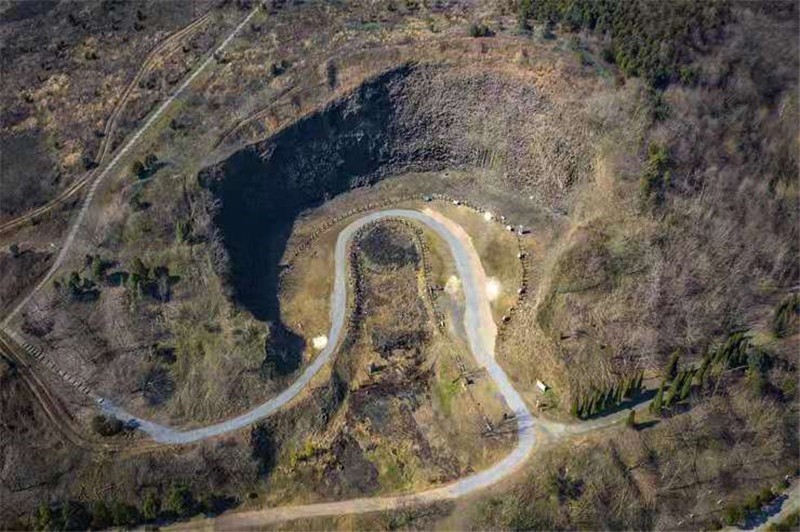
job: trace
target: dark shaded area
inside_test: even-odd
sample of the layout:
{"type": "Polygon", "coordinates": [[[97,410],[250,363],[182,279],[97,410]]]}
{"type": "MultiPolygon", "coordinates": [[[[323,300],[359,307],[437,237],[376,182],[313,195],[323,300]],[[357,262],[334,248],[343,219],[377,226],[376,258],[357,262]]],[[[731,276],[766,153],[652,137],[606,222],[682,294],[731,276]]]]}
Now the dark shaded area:
{"type": "MultiPolygon", "coordinates": [[[[10,252],[0,252],[0,311],[6,312],[34,285],[39,278],[48,268],[52,260],[52,254],[48,252],[43,252],[27,249],[16,255],[10,252]]],[[[0,197],[5,195],[5,180],[0,185],[0,197]]]]}
{"type": "Polygon", "coordinates": [[[252,427],[250,439],[251,456],[258,464],[258,470],[260,475],[268,475],[275,466],[278,446],[272,434],[273,432],[265,422],[252,427]]]}
{"type": "Polygon", "coordinates": [[[305,118],[262,143],[249,146],[218,165],[201,172],[199,179],[221,199],[221,206],[215,220],[221,230],[230,259],[229,279],[235,299],[262,321],[279,320],[277,293],[279,264],[295,219],[303,209],[314,207],[334,195],[375,182],[382,177],[404,171],[441,169],[449,160],[445,142],[438,146],[436,140],[408,142],[403,139],[418,137],[405,129],[419,126],[398,118],[405,112],[398,84],[413,68],[406,66],[386,73],[363,85],[349,97],[331,104],[319,113],[305,118]]]}
{"type": "Polygon", "coordinates": [[[269,322],[269,335],[266,341],[265,350],[265,357],[260,369],[260,375],[263,380],[269,380],[288,375],[298,369],[302,361],[302,353],[305,347],[305,342],[302,337],[298,336],[288,329],[280,322],[269,322]]]}
{"type": "Polygon", "coordinates": [[[417,350],[427,342],[428,338],[428,334],[423,330],[398,330],[375,327],[372,331],[371,340],[373,347],[382,357],[387,358],[392,355],[395,350],[401,350],[406,351],[417,350]]]}
{"type": "Polygon", "coordinates": [[[57,5],[57,0],[11,0],[9,7],[0,14],[0,24],[16,22],[47,13],[57,5]]]}
{"type": "Polygon", "coordinates": [[[175,383],[168,370],[158,365],[153,365],[142,376],[140,380],[140,389],[145,399],[150,406],[160,406],[173,396],[175,389],[175,383]]]}
{"type": "Polygon", "coordinates": [[[419,258],[416,248],[412,239],[401,231],[379,224],[371,229],[359,242],[360,248],[370,262],[382,267],[414,265],[418,264],[419,258]]]}
{"type": "Polygon", "coordinates": [[[0,194],[0,216],[15,216],[49,200],[56,193],[59,178],[57,168],[48,151],[42,134],[36,131],[29,131],[21,134],[0,135],[0,182],[2,182],[2,194],[0,194]]]}
{"type": "Polygon", "coordinates": [[[206,517],[214,517],[238,506],[240,502],[235,496],[214,494],[210,494],[203,502],[203,512],[206,517]]]}
{"type": "Polygon", "coordinates": [[[332,446],[331,451],[332,455],[336,457],[336,461],[328,466],[325,472],[324,482],[339,494],[369,494],[379,487],[379,473],[375,465],[366,458],[363,450],[356,440],[348,434],[340,434],[332,446]]]}

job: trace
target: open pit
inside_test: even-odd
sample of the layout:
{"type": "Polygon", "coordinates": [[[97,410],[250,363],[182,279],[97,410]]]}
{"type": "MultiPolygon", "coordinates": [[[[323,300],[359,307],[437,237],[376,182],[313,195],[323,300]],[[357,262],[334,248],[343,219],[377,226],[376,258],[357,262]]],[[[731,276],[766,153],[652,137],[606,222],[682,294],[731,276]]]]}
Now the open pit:
{"type": "Polygon", "coordinates": [[[269,321],[279,320],[278,285],[282,258],[296,219],[302,211],[320,205],[337,194],[406,172],[437,171],[452,168],[481,168],[481,177],[489,185],[503,179],[504,186],[547,193],[556,189],[552,183],[570,181],[578,171],[583,157],[562,148],[558,165],[530,152],[528,139],[540,136],[542,144],[558,144],[558,134],[541,134],[552,112],[550,105],[531,84],[500,72],[476,72],[448,66],[406,65],[381,74],[345,96],[261,142],[249,146],[201,172],[199,181],[216,195],[221,205],[215,217],[229,258],[228,278],[234,299],[259,319],[269,321]],[[550,169],[543,179],[545,165],[550,169]]]}

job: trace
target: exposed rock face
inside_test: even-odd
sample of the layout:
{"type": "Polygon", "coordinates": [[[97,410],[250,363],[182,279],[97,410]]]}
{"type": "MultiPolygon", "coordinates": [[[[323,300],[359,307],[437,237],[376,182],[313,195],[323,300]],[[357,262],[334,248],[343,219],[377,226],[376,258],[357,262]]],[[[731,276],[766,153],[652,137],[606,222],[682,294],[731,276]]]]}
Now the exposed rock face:
{"type": "MultiPolygon", "coordinates": [[[[562,185],[573,181],[583,158],[555,145],[551,150],[563,163],[557,171],[543,171],[550,163],[530,152],[530,141],[545,124],[538,116],[552,115],[532,84],[488,72],[476,76],[465,70],[439,66],[406,66],[387,72],[366,83],[347,96],[270,137],[233,154],[230,158],[201,172],[200,179],[220,197],[222,206],[217,217],[231,261],[231,279],[237,299],[262,320],[278,319],[276,292],[278,264],[295,217],[301,210],[351,188],[369,184],[387,176],[410,171],[435,171],[450,167],[480,166],[495,170],[491,175],[503,177],[509,187],[549,189],[535,177],[541,174],[562,185]]],[[[557,136],[548,137],[557,145],[557,136]]]]}

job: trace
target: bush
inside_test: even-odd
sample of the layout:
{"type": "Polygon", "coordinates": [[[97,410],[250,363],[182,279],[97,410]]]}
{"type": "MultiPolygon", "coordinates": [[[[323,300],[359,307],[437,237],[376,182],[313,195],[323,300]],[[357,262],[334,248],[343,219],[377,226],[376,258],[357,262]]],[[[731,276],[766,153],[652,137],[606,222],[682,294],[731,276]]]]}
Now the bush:
{"type": "Polygon", "coordinates": [[[141,179],[144,174],[145,167],[143,162],[139,160],[135,160],[131,166],[131,173],[138,178],[141,179]]]}
{"type": "Polygon", "coordinates": [[[139,513],[136,507],[132,505],[119,501],[116,501],[112,506],[111,513],[114,526],[121,527],[133,527],[139,520],[139,513]]]}
{"type": "Polygon", "coordinates": [[[724,520],[727,525],[733,526],[739,523],[744,520],[745,516],[745,512],[741,507],[737,506],[731,506],[726,508],[724,514],[724,520]]]}
{"type": "Polygon", "coordinates": [[[49,504],[45,503],[41,503],[38,508],[35,515],[34,522],[36,530],[50,530],[55,528],[54,518],[52,510],[49,504]]]}
{"type": "Polygon", "coordinates": [[[143,163],[141,160],[135,160],[131,166],[131,173],[136,177],[141,180],[147,179],[159,168],[160,164],[156,155],[151,153],[146,156],[143,163]]]}
{"type": "Polygon", "coordinates": [[[790,336],[796,327],[797,318],[800,313],[800,294],[792,294],[781,301],[777,308],[773,317],[773,332],[779,338],[790,336]]]}
{"type": "Polygon", "coordinates": [[[491,36],[491,31],[487,25],[476,23],[472,23],[469,27],[469,34],[471,37],[478,38],[491,36]]]}
{"type": "Polygon", "coordinates": [[[91,528],[95,530],[105,529],[113,525],[113,517],[110,510],[104,501],[98,501],[93,505],[92,509],[91,528]]]}
{"type": "Polygon", "coordinates": [[[124,423],[118,419],[103,415],[95,415],[92,420],[92,427],[95,432],[105,437],[109,437],[118,434],[124,430],[124,423]]]}
{"type": "Polygon", "coordinates": [[[142,503],[142,516],[147,521],[153,521],[158,518],[160,511],[160,501],[152,491],[148,491],[142,503]]]}
{"type": "Polygon", "coordinates": [[[169,491],[165,500],[164,509],[172,514],[177,518],[188,517],[194,513],[196,506],[194,498],[190,490],[185,484],[179,483],[173,483],[170,487],[169,491]]]}
{"type": "Polygon", "coordinates": [[[286,71],[291,65],[286,59],[282,59],[282,60],[276,63],[272,63],[270,67],[271,73],[273,77],[277,77],[281,75],[286,72],[286,71]]]}
{"type": "Polygon", "coordinates": [[[648,149],[648,158],[640,180],[640,187],[642,199],[644,205],[660,206],[664,202],[666,190],[669,184],[670,178],[670,174],[669,169],[670,161],[667,149],[665,146],[655,143],[651,143],[648,149]]]}
{"type": "Polygon", "coordinates": [[[99,295],[99,291],[94,281],[87,278],[82,278],[78,271],[72,271],[66,281],[55,281],[54,284],[57,290],[66,289],[66,295],[73,301],[94,301],[99,295]]]}

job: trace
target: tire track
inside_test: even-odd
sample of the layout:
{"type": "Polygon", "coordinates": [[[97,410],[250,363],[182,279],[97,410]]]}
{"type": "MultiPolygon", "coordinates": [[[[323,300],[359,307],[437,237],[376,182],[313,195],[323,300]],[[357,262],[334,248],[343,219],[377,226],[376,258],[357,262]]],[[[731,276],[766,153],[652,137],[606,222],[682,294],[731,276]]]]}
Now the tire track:
{"type": "MultiPolygon", "coordinates": [[[[179,43],[186,37],[192,34],[211,18],[213,12],[209,10],[182,29],[170,35],[150,48],[144,61],[132,80],[128,83],[124,90],[121,98],[106,121],[101,142],[94,160],[101,166],[111,152],[111,142],[121,115],[138,83],[160,55],[165,52],[172,52],[179,43]]],[[[57,197],[43,205],[29,212],[18,217],[0,224],[0,235],[37,219],[59,206],[64,204],[79,192],[98,172],[99,167],[86,173],[72,184],[57,197]]]]}
{"type": "Polygon", "coordinates": [[[207,68],[260,9],[257,5],[235,28],[226,38],[202,63],[191,75],[187,77],[174,93],[163,102],[136,133],[118,150],[113,158],[98,175],[92,177],[86,181],[90,186],[81,208],[69,231],[67,236],[55,260],[47,272],[28,295],[19,302],[8,314],[3,320],[0,326],[7,327],[10,322],[31,299],[36,293],[44,287],[64,262],[78,232],[95,195],[101,184],[120,160],[124,156],[135,146],[141,137],[161,116],[164,112],[185,89],[207,68]]]}

